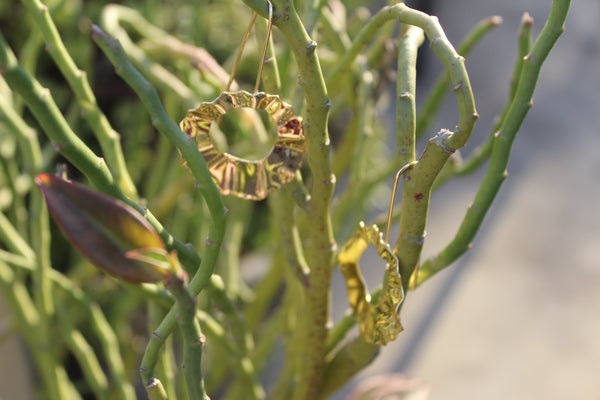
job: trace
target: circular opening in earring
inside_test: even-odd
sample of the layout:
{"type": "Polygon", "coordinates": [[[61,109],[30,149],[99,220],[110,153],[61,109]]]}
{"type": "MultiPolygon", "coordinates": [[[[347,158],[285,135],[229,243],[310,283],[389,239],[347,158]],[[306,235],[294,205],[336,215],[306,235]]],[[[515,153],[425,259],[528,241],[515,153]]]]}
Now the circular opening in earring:
{"type": "Polygon", "coordinates": [[[252,161],[258,161],[266,157],[272,149],[277,139],[276,126],[265,109],[237,108],[228,111],[220,118],[213,121],[210,127],[210,134],[213,139],[214,145],[218,151],[230,154],[241,159],[252,161]]]}

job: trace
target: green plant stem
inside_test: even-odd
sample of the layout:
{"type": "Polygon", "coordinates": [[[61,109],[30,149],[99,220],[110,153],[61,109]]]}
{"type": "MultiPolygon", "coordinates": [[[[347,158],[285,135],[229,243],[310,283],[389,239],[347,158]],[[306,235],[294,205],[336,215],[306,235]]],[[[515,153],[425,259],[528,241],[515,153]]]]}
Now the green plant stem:
{"type": "Polygon", "coordinates": [[[296,347],[299,340],[303,335],[302,330],[299,324],[303,323],[303,318],[301,318],[301,313],[305,306],[304,292],[297,280],[287,268],[284,272],[286,283],[286,288],[280,309],[283,318],[281,333],[283,337],[285,361],[279,372],[276,382],[273,385],[269,397],[270,400],[289,400],[298,386],[303,384],[297,381],[297,370],[303,368],[302,362],[302,358],[298,357],[296,347]]]}
{"type": "MultiPolygon", "coordinates": [[[[92,36],[97,43],[116,67],[118,73],[136,92],[151,115],[153,125],[176,146],[196,180],[197,187],[204,197],[211,216],[211,223],[202,263],[190,283],[190,289],[196,294],[209,284],[225,232],[226,220],[226,211],[221,195],[212,178],[204,159],[196,147],[195,142],[190,140],[169,117],[161,104],[156,92],[130,62],[117,40],[111,38],[99,28],[94,25],[92,36]]],[[[149,383],[156,360],[158,349],[172,330],[175,322],[175,313],[171,310],[160,325],[155,334],[159,340],[151,340],[142,361],[141,373],[145,383],[149,383]]]]}
{"type": "Polygon", "coordinates": [[[60,288],[65,294],[84,308],[89,315],[90,326],[99,341],[105,362],[112,378],[112,383],[121,400],[135,400],[135,392],[133,387],[127,379],[127,374],[124,367],[124,362],[119,349],[119,344],[115,332],[106,318],[99,305],[91,300],[82,289],[76,287],[70,279],[54,269],[50,275],[55,283],[55,287],[60,288]]]}
{"type": "Polygon", "coordinates": [[[47,340],[48,331],[42,331],[42,322],[36,305],[30,296],[25,286],[21,281],[16,279],[14,272],[4,263],[0,261],[0,287],[4,293],[5,297],[21,328],[19,331],[22,332],[30,348],[35,350],[32,354],[40,373],[41,379],[49,396],[67,396],[58,398],[68,398],[78,399],[79,395],[75,392],[73,387],[69,384],[66,372],[44,345],[48,345],[47,340]]]}
{"type": "Polygon", "coordinates": [[[75,329],[68,311],[59,305],[58,312],[61,328],[61,336],[64,340],[67,347],[75,357],[85,378],[96,398],[100,400],[110,400],[109,386],[107,378],[102,369],[93,349],[84,337],[79,330],[75,329]]]}
{"type": "Polygon", "coordinates": [[[303,26],[291,0],[278,0],[273,2],[276,17],[274,23],[281,31],[294,55],[300,74],[299,81],[304,93],[306,102],[304,128],[307,141],[309,164],[313,179],[310,201],[307,206],[306,218],[311,222],[308,229],[308,246],[307,260],[310,270],[310,284],[305,290],[306,308],[302,315],[303,322],[299,326],[301,334],[295,353],[302,359],[303,368],[298,371],[300,384],[294,392],[294,399],[313,399],[320,392],[330,303],[330,282],[334,259],[335,243],[332,230],[330,212],[330,204],[335,184],[335,177],[332,173],[329,156],[330,152],[330,143],[327,126],[328,112],[332,102],[327,94],[316,50],[316,43],[309,36],[303,26]]]}
{"type": "Polygon", "coordinates": [[[528,13],[524,13],[518,37],[519,49],[513,72],[511,79],[511,87],[509,97],[503,110],[494,125],[486,141],[473,150],[473,151],[467,159],[452,163],[448,163],[436,179],[433,187],[433,191],[451,178],[458,176],[463,176],[469,174],[474,171],[484,163],[489,157],[492,151],[495,133],[499,130],[502,122],[505,118],[514,97],[516,86],[520,77],[525,56],[529,53],[531,46],[531,32],[533,20],[528,13]]]}
{"type": "Polygon", "coordinates": [[[21,236],[8,219],[1,211],[0,214],[0,238],[5,246],[7,246],[10,251],[33,263],[36,257],[33,250],[21,236]]]}
{"type": "Polygon", "coordinates": [[[97,303],[91,303],[89,306],[89,311],[92,327],[100,343],[104,355],[104,359],[111,374],[112,383],[121,400],[131,400],[135,399],[135,392],[133,387],[129,381],[124,366],[123,360],[119,351],[119,346],[117,337],[97,303]]]}
{"type": "MultiPolygon", "coordinates": [[[[235,345],[239,350],[239,355],[240,359],[247,358],[246,354],[252,349],[253,345],[242,316],[233,302],[225,291],[222,279],[216,275],[212,275],[206,288],[209,296],[219,307],[219,308],[231,322],[231,334],[233,335],[235,345]]],[[[163,319],[150,338],[142,359],[140,367],[140,373],[144,382],[150,382],[153,378],[154,368],[158,359],[160,350],[167,338],[174,328],[176,322],[176,309],[172,308],[163,319]]],[[[255,379],[252,390],[259,394],[261,390],[255,379]]],[[[254,374],[253,368],[249,371],[254,374]]]]}
{"type": "Polygon", "coordinates": [[[173,249],[177,250],[181,262],[190,268],[195,270],[200,263],[200,258],[194,250],[172,237],[152,214],[149,210],[139,206],[125,195],[116,184],[103,159],[95,155],[71,129],[53,100],[48,90],[44,88],[20,66],[1,33],[0,34],[0,73],[12,89],[22,97],[48,136],[52,141],[55,149],[59,151],[62,155],[87,177],[98,190],[124,201],[145,216],[161,236],[169,250],[173,249]]]}
{"type": "Polygon", "coordinates": [[[268,271],[262,280],[253,288],[254,296],[253,301],[246,306],[244,313],[248,327],[251,331],[255,330],[263,319],[274,299],[281,289],[282,285],[284,268],[281,268],[281,264],[285,263],[286,259],[281,248],[277,248],[274,254],[268,271]]]}
{"type": "Polygon", "coordinates": [[[153,378],[145,386],[146,392],[148,396],[149,400],[168,400],[167,394],[160,381],[160,380],[153,378]]]}
{"type": "Polygon", "coordinates": [[[373,109],[375,104],[374,93],[374,88],[375,84],[373,75],[370,71],[364,70],[360,76],[360,82],[358,86],[355,110],[357,116],[358,134],[354,151],[350,165],[350,182],[349,187],[345,190],[355,190],[361,186],[369,172],[368,160],[371,155],[371,148],[373,141],[373,109]]]}
{"type": "Polygon", "coordinates": [[[355,374],[362,369],[377,357],[380,347],[366,342],[359,338],[355,338],[340,349],[333,358],[328,360],[324,373],[324,383],[321,396],[317,399],[325,399],[332,394],[343,385],[355,374]]]}
{"type": "MultiPolygon", "coordinates": [[[[418,262],[423,244],[431,187],[435,178],[450,155],[458,148],[464,146],[472,131],[477,115],[468,76],[464,64],[464,60],[454,49],[446,37],[437,19],[428,15],[408,9],[402,4],[390,7],[390,12],[398,15],[401,22],[416,25],[423,29],[431,41],[431,47],[443,62],[449,75],[457,100],[459,112],[459,122],[454,132],[445,131],[430,140],[418,163],[404,175],[403,196],[400,224],[400,233],[393,251],[399,257],[399,268],[402,278],[403,287],[407,287],[410,277],[418,262]]],[[[416,124],[412,123],[413,135],[416,124]]],[[[380,11],[374,19],[381,15],[380,11]]]]}
{"type": "Polygon", "coordinates": [[[207,400],[208,398],[205,389],[201,366],[202,350],[205,338],[201,331],[200,326],[196,317],[196,299],[194,294],[190,292],[182,277],[173,274],[170,278],[167,284],[169,289],[176,300],[177,319],[183,339],[183,370],[190,399],[207,400]]]}
{"type": "Polygon", "coordinates": [[[230,211],[228,218],[228,226],[223,245],[223,252],[221,257],[222,265],[221,273],[223,277],[227,291],[231,297],[238,299],[243,297],[244,288],[246,288],[240,269],[240,258],[243,235],[252,209],[252,203],[236,198],[227,199],[230,211]]]}
{"type": "MultiPolygon", "coordinates": [[[[448,73],[446,71],[437,81],[423,105],[419,113],[416,124],[416,136],[419,137],[427,130],[434,118],[447,92],[450,81],[448,73]]],[[[476,44],[493,28],[502,23],[502,18],[497,16],[493,16],[484,19],[477,23],[473,28],[466,36],[457,48],[457,52],[464,57],[468,55],[476,44]]]]}
{"type": "MultiPolygon", "coordinates": [[[[54,336],[52,329],[55,310],[54,299],[52,295],[52,282],[49,276],[52,270],[50,255],[51,238],[49,222],[49,215],[41,193],[35,189],[31,194],[30,207],[30,223],[29,230],[31,238],[32,249],[35,255],[35,268],[32,274],[33,290],[33,297],[38,313],[39,319],[37,345],[40,352],[41,370],[42,375],[46,377],[45,382],[50,397],[58,396],[57,399],[69,394],[70,389],[62,377],[61,369],[56,346],[52,343],[54,336]]],[[[26,140],[25,157],[31,166],[30,179],[41,170],[41,160],[39,146],[31,137],[21,137],[26,140]]],[[[0,37],[0,42],[4,39],[0,37]]]]}
{"type": "Polygon", "coordinates": [[[121,192],[113,183],[113,178],[104,161],[93,153],[77,135],[70,128],[52,99],[48,89],[44,88],[21,67],[1,34],[0,35],[0,70],[10,87],[17,93],[23,97],[27,105],[48,135],[54,142],[54,146],[81,171],[102,191],[116,197],[121,197],[121,192]]]}
{"type": "Polygon", "coordinates": [[[277,235],[286,265],[302,285],[308,285],[310,278],[310,271],[305,258],[304,252],[295,219],[295,207],[291,197],[286,191],[272,194],[273,200],[272,207],[277,225],[277,235]]]}
{"type": "Polygon", "coordinates": [[[446,37],[437,18],[416,10],[411,9],[402,3],[385,7],[374,16],[361,30],[353,42],[352,46],[339,63],[337,68],[328,75],[327,82],[340,79],[340,75],[346,71],[356,58],[360,52],[373,38],[376,33],[387,22],[397,19],[402,23],[417,26],[424,30],[430,40],[432,48],[444,64],[449,75],[452,88],[457,98],[460,118],[457,128],[454,134],[444,138],[444,144],[453,150],[464,146],[472,130],[477,115],[475,110],[474,101],[469,80],[464,64],[464,59],[454,49],[446,37]]]}
{"type": "MultiPolygon", "coordinates": [[[[528,13],[524,13],[521,22],[520,30],[518,36],[518,56],[516,60],[511,81],[511,85],[509,95],[509,99],[512,101],[516,93],[522,71],[525,58],[531,49],[532,39],[532,34],[533,18],[528,13]]],[[[507,112],[508,108],[504,111],[507,112]]]]}
{"type": "Polygon", "coordinates": [[[237,370],[239,381],[245,389],[245,396],[249,399],[261,399],[265,396],[263,388],[257,378],[255,369],[250,357],[254,344],[252,336],[248,330],[244,317],[239,310],[235,303],[231,300],[222,280],[218,275],[211,276],[211,284],[206,288],[208,296],[217,304],[219,308],[227,317],[230,323],[231,334],[239,351],[238,362],[241,368],[237,370]]]}
{"type": "MultiPolygon", "coordinates": [[[[55,270],[49,270],[49,276],[54,284],[54,289],[58,288],[65,294],[74,301],[80,304],[90,316],[91,327],[98,339],[104,356],[104,360],[111,374],[112,380],[116,391],[122,400],[131,400],[135,399],[135,393],[132,385],[128,382],[116,335],[110,324],[107,320],[98,304],[90,300],[83,290],[75,286],[71,280],[61,273],[55,270]]],[[[25,300],[24,295],[17,290],[19,300],[18,304],[23,305],[24,310],[28,310],[28,304],[34,304],[29,300],[25,300]]],[[[27,311],[24,316],[23,321],[37,321],[40,317],[36,314],[27,311]]],[[[27,329],[22,332],[39,331],[35,327],[36,323],[30,322],[27,329]]],[[[18,266],[32,271],[36,270],[34,265],[19,264],[18,266]]]]}
{"type": "Polygon", "coordinates": [[[455,236],[448,245],[437,254],[423,263],[419,271],[418,282],[420,284],[442,269],[449,265],[469,249],[470,245],[490,206],[507,174],[506,169],[515,137],[525,117],[532,106],[532,99],[543,63],[560,35],[564,30],[564,24],[570,4],[570,0],[554,0],[552,6],[549,17],[540,34],[536,40],[530,53],[525,57],[521,74],[514,98],[498,132],[494,136],[494,142],[489,167],[472,204],[469,208],[455,236]]]}
{"type": "Polygon", "coordinates": [[[160,65],[156,63],[151,62],[141,49],[132,42],[127,33],[119,24],[122,18],[133,22],[139,32],[159,30],[143,19],[134,9],[114,4],[110,4],[104,8],[101,18],[101,25],[112,35],[117,38],[125,49],[128,55],[134,60],[136,67],[143,71],[146,76],[158,87],[162,89],[167,90],[185,101],[187,105],[192,105],[197,101],[196,96],[190,88],[168,70],[160,65]]]}
{"type": "Polygon", "coordinates": [[[401,34],[398,53],[397,86],[396,89],[396,110],[397,154],[399,166],[400,167],[416,160],[415,149],[415,131],[416,109],[415,97],[416,95],[416,62],[418,49],[424,40],[424,35],[422,29],[409,25],[403,25],[401,29],[401,34]]]}
{"type": "MultiPolygon", "coordinates": [[[[357,36],[350,51],[334,72],[330,75],[330,79],[339,79],[339,74],[353,61],[363,46],[371,40],[379,28],[388,20],[397,18],[403,23],[420,27],[430,39],[432,48],[443,62],[450,77],[457,100],[459,112],[459,121],[455,132],[443,131],[429,141],[417,164],[404,174],[403,195],[400,223],[400,233],[393,252],[398,256],[403,287],[408,287],[410,277],[417,265],[423,244],[431,187],[435,178],[442,168],[450,155],[458,148],[463,146],[471,133],[477,116],[468,76],[464,64],[464,60],[454,49],[447,39],[437,19],[426,14],[411,9],[402,4],[384,8],[369,21],[357,36]]],[[[377,347],[358,339],[329,355],[325,376],[326,382],[324,394],[330,393],[371,362],[377,351],[377,347]]],[[[401,134],[414,139],[415,131],[414,113],[410,112],[405,115],[413,121],[403,121],[402,128],[408,130],[401,134]]],[[[410,89],[411,85],[403,83],[401,79],[400,84],[410,89]]],[[[410,75],[406,79],[413,79],[410,75]]]]}
{"type": "Polygon", "coordinates": [[[44,368],[50,376],[46,383],[50,383],[49,392],[61,396],[68,395],[68,388],[59,375],[59,367],[60,363],[58,359],[57,348],[53,345],[54,337],[52,325],[55,311],[54,299],[52,295],[52,282],[48,276],[51,270],[50,259],[50,239],[49,216],[42,196],[39,191],[32,192],[31,210],[35,217],[31,219],[30,229],[31,233],[32,248],[36,254],[36,268],[32,273],[34,290],[33,291],[35,304],[39,314],[39,329],[37,346],[43,354],[40,358],[44,358],[44,368]]]}
{"type": "Polygon", "coordinates": [[[74,92],[83,116],[99,141],[108,164],[112,167],[112,172],[116,182],[126,195],[133,199],[137,199],[137,190],[128,172],[120,142],[120,134],[113,129],[108,120],[100,109],[88,81],[84,71],[79,70],[66,48],[50,15],[48,7],[38,0],[22,0],[35,21],[35,25],[43,35],[47,50],[74,92]]]}
{"type": "MultiPolygon", "coordinates": [[[[177,399],[177,384],[176,377],[178,369],[175,358],[173,342],[173,335],[167,339],[167,340],[160,353],[159,360],[155,369],[155,377],[160,380],[169,398],[177,399]]],[[[148,329],[152,329],[159,324],[164,315],[163,308],[157,304],[149,301],[147,305],[148,313],[148,319],[147,323],[148,329]]]]}
{"type": "Polygon", "coordinates": [[[92,37],[115,66],[117,72],[138,95],[151,116],[153,126],[171,141],[171,142],[180,152],[195,179],[198,190],[202,193],[211,215],[211,225],[202,264],[190,283],[190,287],[194,293],[198,293],[208,282],[212,274],[225,232],[226,210],[220,193],[212,178],[204,159],[196,147],[195,142],[189,139],[169,117],[163,107],[155,90],[134,67],[128,59],[118,41],[110,37],[97,26],[92,26],[92,37]]]}
{"type": "Polygon", "coordinates": [[[0,249],[0,260],[8,264],[31,270],[35,269],[35,264],[33,260],[25,258],[25,257],[0,249]]]}
{"type": "Polygon", "coordinates": [[[321,11],[321,31],[328,43],[338,55],[342,55],[351,47],[351,40],[341,23],[339,23],[339,20],[330,9],[324,7],[321,11]]]}

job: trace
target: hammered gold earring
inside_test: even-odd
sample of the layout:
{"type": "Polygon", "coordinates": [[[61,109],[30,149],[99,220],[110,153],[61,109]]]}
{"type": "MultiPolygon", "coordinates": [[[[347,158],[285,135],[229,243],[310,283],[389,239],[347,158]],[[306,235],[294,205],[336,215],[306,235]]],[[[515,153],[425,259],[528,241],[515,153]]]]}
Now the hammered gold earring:
{"type": "Polygon", "coordinates": [[[350,305],[358,323],[361,337],[367,342],[378,345],[387,343],[394,340],[403,329],[398,314],[398,309],[404,298],[404,292],[398,267],[398,258],[394,255],[389,243],[390,228],[397,189],[399,179],[406,170],[417,163],[412,162],[407,164],[399,170],[394,181],[388,214],[385,239],[376,225],[368,226],[361,220],[358,228],[338,254],[338,264],[344,276],[350,305]],[[358,263],[368,245],[374,245],[378,254],[387,264],[379,297],[373,302],[367,288],[358,263]]]}
{"type": "Polygon", "coordinates": [[[262,200],[269,194],[293,179],[302,162],[302,158],[305,147],[305,139],[301,117],[295,115],[291,105],[286,103],[277,95],[271,95],[258,91],[270,35],[272,28],[273,8],[269,0],[269,21],[257,78],[253,94],[246,91],[229,92],[244,47],[257,16],[254,12],[237,55],[226,90],[215,101],[202,103],[198,108],[189,111],[179,125],[184,132],[195,139],[199,150],[205,158],[214,181],[223,195],[231,195],[250,200],[262,200]],[[258,110],[265,110],[276,126],[277,139],[270,153],[262,159],[257,161],[246,160],[217,150],[213,144],[210,129],[211,123],[226,113],[237,108],[250,108],[258,110]]]}

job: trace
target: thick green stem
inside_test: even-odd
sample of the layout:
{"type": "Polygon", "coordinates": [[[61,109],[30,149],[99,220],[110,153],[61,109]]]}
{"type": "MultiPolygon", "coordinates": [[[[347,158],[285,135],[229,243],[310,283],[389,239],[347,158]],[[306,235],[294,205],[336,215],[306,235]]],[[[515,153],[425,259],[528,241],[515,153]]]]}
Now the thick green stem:
{"type": "Polygon", "coordinates": [[[302,362],[302,368],[297,372],[300,384],[294,391],[294,399],[314,399],[320,391],[323,370],[330,302],[330,283],[334,257],[335,245],[332,231],[330,213],[330,204],[336,179],[332,172],[329,158],[330,144],[327,126],[328,113],[331,103],[327,93],[316,51],[317,44],[308,35],[295,9],[292,1],[288,0],[273,1],[276,17],[274,23],[281,31],[294,55],[300,74],[299,81],[304,93],[306,101],[304,129],[307,140],[309,165],[313,178],[310,202],[307,206],[307,218],[310,222],[308,231],[307,260],[310,270],[310,284],[305,290],[306,308],[302,314],[302,322],[298,328],[302,333],[296,351],[302,362]]]}

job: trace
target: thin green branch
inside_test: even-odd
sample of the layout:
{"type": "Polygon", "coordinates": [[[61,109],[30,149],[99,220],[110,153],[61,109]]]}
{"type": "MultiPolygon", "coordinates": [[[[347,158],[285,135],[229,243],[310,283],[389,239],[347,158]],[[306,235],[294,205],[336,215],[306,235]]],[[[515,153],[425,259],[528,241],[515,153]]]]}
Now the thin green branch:
{"type": "Polygon", "coordinates": [[[512,103],[521,74],[524,60],[531,48],[531,39],[533,20],[527,12],[522,17],[521,25],[518,37],[518,53],[517,57],[511,78],[511,86],[508,99],[505,106],[496,121],[486,141],[475,149],[473,151],[469,158],[461,162],[454,163],[451,168],[448,168],[448,172],[443,171],[435,182],[434,189],[440,185],[451,176],[459,176],[468,174],[472,172],[488,159],[492,150],[494,135],[500,128],[501,123],[505,118],[512,103]]]}
{"type": "Polygon", "coordinates": [[[290,195],[285,192],[273,193],[272,208],[274,212],[274,217],[277,222],[277,236],[283,256],[288,267],[301,284],[306,285],[309,283],[310,271],[304,255],[304,249],[302,245],[295,219],[295,210],[294,203],[290,195]]]}
{"type": "MultiPolygon", "coordinates": [[[[118,73],[136,92],[152,117],[152,124],[176,146],[196,180],[197,187],[202,194],[210,211],[211,223],[202,264],[190,283],[190,289],[197,294],[208,284],[213,272],[225,232],[226,212],[221,195],[212,178],[204,159],[197,149],[194,141],[189,139],[169,117],[161,104],[156,92],[153,88],[135,68],[128,59],[118,41],[110,37],[98,27],[94,26],[92,36],[97,43],[116,67],[118,73]]],[[[154,335],[158,340],[151,340],[142,361],[141,372],[146,385],[152,376],[158,350],[174,327],[175,321],[175,313],[172,308],[160,325],[154,335]]]]}
{"type": "Polygon", "coordinates": [[[0,73],[11,88],[22,97],[48,136],[52,141],[55,149],[59,151],[62,155],[87,177],[98,190],[124,201],[144,215],[161,236],[169,250],[173,249],[177,250],[181,263],[195,270],[200,263],[200,258],[194,250],[172,237],[148,210],[141,207],[126,196],[122,192],[115,182],[103,159],[95,155],[90,149],[72,130],[59,110],[48,89],[43,88],[39,83],[20,66],[10,48],[0,32],[0,73]]]}
{"type": "Polygon", "coordinates": [[[460,119],[454,135],[450,135],[445,138],[446,145],[453,149],[461,148],[466,142],[472,130],[474,122],[477,116],[470,84],[464,65],[464,59],[454,49],[446,37],[437,18],[410,8],[402,3],[385,7],[374,16],[361,30],[353,42],[352,46],[339,63],[337,68],[330,73],[327,79],[328,83],[340,79],[340,75],[346,71],[361,51],[373,38],[379,29],[389,21],[397,19],[402,23],[417,26],[424,30],[430,41],[432,48],[443,62],[450,77],[450,81],[458,101],[460,119]]]}
{"type": "MultiPolygon", "coordinates": [[[[449,82],[449,76],[446,71],[438,80],[434,86],[422,107],[417,118],[416,132],[417,138],[424,134],[436,115],[448,90],[449,82]]],[[[484,19],[475,25],[471,31],[466,36],[457,48],[457,52],[464,57],[468,55],[476,44],[482,39],[485,34],[495,27],[502,23],[502,18],[497,16],[493,16],[484,19]]]]}
{"type": "Polygon", "coordinates": [[[552,6],[549,17],[540,34],[536,40],[531,51],[525,58],[515,96],[498,132],[494,136],[494,140],[490,164],[486,174],[472,204],[469,208],[453,240],[435,256],[425,261],[421,266],[418,277],[418,284],[423,282],[445,267],[449,265],[469,249],[470,245],[507,174],[506,169],[515,137],[525,117],[532,106],[532,99],[540,72],[544,61],[564,29],[564,24],[570,4],[570,0],[554,0],[552,6]]]}
{"type": "Polygon", "coordinates": [[[155,90],[135,68],[131,63],[117,40],[113,39],[98,27],[92,26],[92,37],[115,66],[117,72],[132,88],[137,94],[151,116],[153,126],[162,134],[169,139],[178,150],[195,178],[198,190],[202,193],[211,214],[211,225],[202,265],[190,283],[190,287],[196,294],[206,285],[213,271],[225,231],[226,211],[220,192],[214,182],[204,159],[198,150],[194,141],[189,139],[170,118],[163,107],[155,90]]]}
{"type": "Polygon", "coordinates": [[[244,317],[236,305],[231,299],[228,292],[225,291],[225,286],[220,276],[214,275],[211,278],[211,284],[206,288],[208,296],[217,304],[219,308],[227,317],[230,324],[231,334],[239,351],[238,362],[241,368],[237,370],[238,378],[240,382],[245,389],[246,398],[253,399],[261,399],[265,397],[265,392],[257,378],[256,371],[250,357],[250,355],[254,347],[253,339],[247,327],[244,317]]]}
{"type": "Polygon", "coordinates": [[[24,99],[27,105],[54,143],[55,147],[81,171],[87,175],[97,186],[103,192],[119,197],[120,191],[113,183],[113,178],[103,159],[96,156],[72,130],[69,126],[51,97],[49,90],[44,88],[21,67],[1,34],[0,35],[0,70],[10,87],[24,99]]]}
{"type": "Polygon", "coordinates": [[[469,174],[477,169],[488,159],[492,151],[494,136],[499,129],[502,122],[505,118],[514,97],[516,86],[520,77],[525,56],[529,53],[531,46],[531,32],[533,20],[528,13],[524,13],[518,37],[519,49],[513,72],[511,79],[511,88],[509,97],[500,115],[495,122],[490,134],[484,143],[475,148],[468,158],[464,160],[457,158],[456,162],[448,163],[436,179],[432,190],[434,190],[451,178],[458,176],[463,176],[469,174]]]}
{"type": "Polygon", "coordinates": [[[138,12],[130,8],[114,4],[104,7],[101,17],[101,24],[104,28],[108,32],[120,41],[121,45],[125,48],[128,55],[134,60],[136,67],[143,71],[146,76],[158,87],[167,90],[182,99],[189,105],[193,105],[196,101],[196,96],[192,90],[168,70],[160,65],[151,61],[141,49],[133,43],[126,31],[119,25],[122,18],[137,26],[138,32],[150,32],[151,37],[155,30],[161,31],[150,24],[141,17],[138,12]]]}
{"type": "Polygon", "coordinates": [[[74,396],[74,390],[66,378],[66,373],[61,365],[57,361],[54,354],[50,353],[44,345],[49,346],[47,336],[51,333],[47,330],[43,331],[44,325],[38,307],[32,299],[23,283],[17,279],[14,273],[5,263],[0,261],[0,288],[3,292],[10,307],[20,326],[20,330],[31,349],[35,349],[32,354],[47,394],[59,398],[79,398],[74,396]]]}
{"type": "Polygon", "coordinates": [[[176,301],[177,318],[184,344],[183,347],[183,362],[182,366],[190,399],[208,400],[204,385],[204,381],[201,368],[202,350],[205,339],[200,328],[196,315],[196,299],[194,294],[190,292],[183,278],[174,274],[169,279],[168,286],[176,301]]]}
{"type": "MultiPolygon", "coordinates": [[[[527,12],[522,17],[520,29],[518,36],[518,56],[515,64],[511,81],[511,86],[509,94],[509,99],[512,100],[516,94],[525,58],[531,49],[532,39],[532,33],[533,19],[527,12]]],[[[504,114],[509,110],[507,109],[504,114]]]]}
{"type": "Polygon", "coordinates": [[[10,251],[34,263],[35,257],[35,252],[16,230],[8,218],[0,211],[0,238],[2,242],[10,251]]]}
{"type": "Polygon", "coordinates": [[[48,7],[38,0],[22,0],[35,21],[35,25],[43,35],[47,50],[66,79],[74,93],[83,116],[99,141],[108,164],[111,168],[114,177],[119,186],[128,197],[137,199],[137,190],[128,172],[120,142],[120,134],[113,129],[108,120],[100,109],[87,79],[85,72],[79,69],[69,54],[51,17],[48,7]]]}
{"type": "Polygon", "coordinates": [[[58,309],[61,331],[61,336],[64,340],[67,347],[74,356],[78,363],[85,378],[96,398],[100,400],[110,400],[110,390],[107,378],[103,371],[92,347],[87,341],[79,330],[74,328],[69,311],[59,306],[58,309]]]}
{"type": "Polygon", "coordinates": [[[396,142],[399,167],[416,160],[415,152],[416,88],[416,67],[417,53],[418,49],[424,40],[423,30],[419,28],[409,25],[403,25],[401,29],[401,34],[398,53],[397,86],[396,89],[396,122],[397,142],[396,142]]]}
{"type": "Polygon", "coordinates": [[[97,302],[93,302],[83,290],[75,286],[69,278],[54,269],[50,275],[54,282],[56,287],[73,300],[78,303],[85,309],[89,316],[90,326],[99,341],[102,352],[112,380],[112,384],[119,395],[121,400],[131,400],[135,399],[135,392],[133,386],[128,382],[123,359],[119,350],[119,345],[117,337],[114,331],[97,302]]]}

